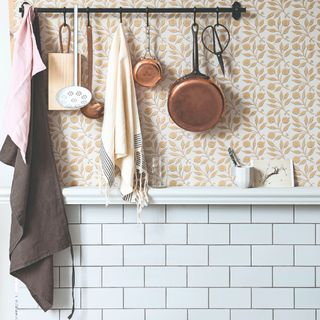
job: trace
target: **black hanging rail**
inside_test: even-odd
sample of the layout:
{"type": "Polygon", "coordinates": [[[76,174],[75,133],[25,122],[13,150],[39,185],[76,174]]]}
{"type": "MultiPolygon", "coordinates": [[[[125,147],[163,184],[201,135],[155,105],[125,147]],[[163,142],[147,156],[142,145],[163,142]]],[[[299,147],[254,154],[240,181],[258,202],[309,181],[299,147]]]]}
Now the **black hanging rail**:
{"type": "MultiPolygon", "coordinates": [[[[192,8],[133,8],[127,8],[123,7],[119,8],[79,8],[78,11],[80,13],[119,13],[117,14],[126,13],[163,13],[232,13],[232,17],[236,20],[238,20],[241,18],[241,14],[246,12],[246,8],[243,8],[239,2],[234,2],[232,7],[222,7],[202,8],[198,7],[192,8]]],[[[34,8],[35,12],[42,13],[73,13],[74,8],[43,8],[38,7],[34,8]]],[[[23,3],[19,10],[23,17],[24,10],[23,3]]]]}

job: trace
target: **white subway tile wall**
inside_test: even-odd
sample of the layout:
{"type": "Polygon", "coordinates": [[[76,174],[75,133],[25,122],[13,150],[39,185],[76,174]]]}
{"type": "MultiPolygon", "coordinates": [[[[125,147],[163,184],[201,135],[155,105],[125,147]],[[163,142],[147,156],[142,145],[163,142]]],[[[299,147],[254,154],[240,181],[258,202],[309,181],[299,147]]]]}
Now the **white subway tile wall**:
{"type": "MultiPolygon", "coordinates": [[[[213,320],[320,320],[320,240],[320,206],[218,205],[183,206],[179,205],[152,205],[142,212],[143,224],[137,224],[136,207],[129,205],[113,205],[107,208],[103,205],[69,205],[66,209],[75,252],[75,297],[76,307],[74,320],[213,320]]],[[[71,267],[70,250],[66,249],[54,256],[54,310],[44,313],[37,305],[24,285],[18,284],[18,320],[64,320],[69,315],[71,304],[71,267]]]]}

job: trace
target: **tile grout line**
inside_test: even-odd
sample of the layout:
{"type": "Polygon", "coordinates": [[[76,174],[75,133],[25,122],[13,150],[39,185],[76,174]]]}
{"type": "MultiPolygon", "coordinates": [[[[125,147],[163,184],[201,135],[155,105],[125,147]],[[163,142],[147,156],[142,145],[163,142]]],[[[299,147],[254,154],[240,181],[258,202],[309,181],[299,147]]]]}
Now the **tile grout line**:
{"type": "Polygon", "coordinates": [[[101,222],[100,226],[101,230],[101,238],[100,236],[101,240],[100,238],[101,245],[104,245],[103,240],[103,233],[104,235],[103,229],[103,225],[101,222]]]}
{"type": "Polygon", "coordinates": [[[164,245],[165,249],[165,261],[164,266],[168,266],[167,251],[168,249],[166,244],[164,245]]]}
{"type": "Polygon", "coordinates": [[[165,309],[168,309],[168,296],[167,289],[168,289],[166,286],[165,291],[165,309]]]}
{"type": "Polygon", "coordinates": [[[191,267],[187,266],[186,267],[186,288],[190,287],[189,286],[188,279],[189,281],[189,268],[191,267]]]}
{"type": "Polygon", "coordinates": [[[125,245],[121,245],[122,253],[122,258],[121,256],[122,260],[122,264],[120,265],[125,266],[125,245]]]}
{"type": "Polygon", "coordinates": [[[103,266],[101,266],[101,282],[100,280],[101,284],[101,289],[103,286],[103,266]]]}
{"type": "Polygon", "coordinates": [[[122,288],[122,306],[124,310],[125,307],[125,288],[122,288]]]}
{"type": "Polygon", "coordinates": [[[186,243],[188,246],[189,242],[189,223],[186,223],[186,243]]]}

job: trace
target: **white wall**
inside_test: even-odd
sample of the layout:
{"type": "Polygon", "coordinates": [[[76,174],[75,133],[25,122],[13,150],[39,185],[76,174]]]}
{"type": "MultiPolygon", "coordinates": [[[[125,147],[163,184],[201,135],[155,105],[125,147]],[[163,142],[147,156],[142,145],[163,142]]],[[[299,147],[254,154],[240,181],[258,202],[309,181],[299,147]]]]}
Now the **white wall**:
{"type": "MultiPolygon", "coordinates": [[[[76,305],[75,320],[214,320],[320,320],[320,206],[264,205],[152,205],[142,211],[142,224],[136,224],[136,210],[134,206],[111,205],[107,208],[103,205],[72,205],[67,207],[69,226],[75,251],[76,278],[75,299],[76,305]]],[[[45,314],[39,309],[25,288],[19,287],[19,320],[65,320],[70,311],[71,301],[71,266],[69,249],[55,255],[54,265],[55,300],[53,309],[45,314]]]]}
{"type": "MultiPolygon", "coordinates": [[[[1,320],[9,320],[14,319],[14,314],[13,283],[14,283],[13,279],[9,274],[9,261],[8,256],[9,248],[10,214],[10,205],[1,205],[0,208],[0,316],[1,320]]],[[[1,147],[4,139],[3,124],[3,114],[4,104],[6,97],[5,93],[8,91],[8,80],[10,72],[10,52],[9,29],[9,25],[7,1],[1,1],[0,20],[1,57],[0,64],[1,64],[0,81],[0,86],[1,90],[0,97],[0,145],[1,147]]],[[[10,186],[12,177],[12,169],[0,163],[0,188],[3,187],[10,186]]]]}

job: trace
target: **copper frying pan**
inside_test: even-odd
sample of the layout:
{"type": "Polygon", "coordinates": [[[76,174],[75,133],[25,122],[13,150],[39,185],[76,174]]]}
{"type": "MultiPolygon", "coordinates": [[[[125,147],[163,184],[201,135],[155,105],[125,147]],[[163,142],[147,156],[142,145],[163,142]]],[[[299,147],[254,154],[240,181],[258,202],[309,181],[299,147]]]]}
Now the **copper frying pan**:
{"type": "Polygon", "coordinates": [[[171,118],[178,126],[188,131],[195,132],[201,132],[206,131],[214,127],[220,119],[225,107],[225,102],[223,94],[221,90],[207,75],[203,74],[199,71],[198,42],[198,24],[194,22],[192,26],[193,40],[193,71],[189,74],[175,81],[170,89],[168,100],[168,110],[171,118]]]}

